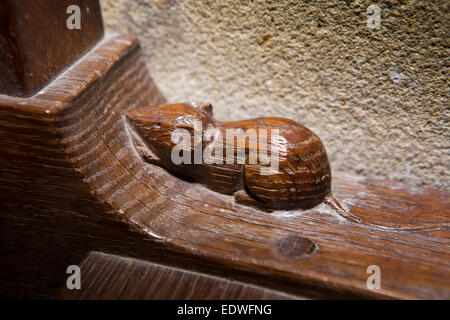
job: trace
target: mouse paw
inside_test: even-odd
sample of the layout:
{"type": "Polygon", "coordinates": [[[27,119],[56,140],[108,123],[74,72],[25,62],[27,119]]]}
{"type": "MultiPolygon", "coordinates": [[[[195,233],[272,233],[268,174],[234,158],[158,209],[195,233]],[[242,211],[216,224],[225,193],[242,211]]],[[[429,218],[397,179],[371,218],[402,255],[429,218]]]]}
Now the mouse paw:
{"type": "Polygon", "coordinates": [[[264,204],[252,197],[244,190],[239,190],[234,193],[234,196],[235,202],[243,205],[250,206],[267,213],[271,213],[273,210],[264,206],[264,204]]]}

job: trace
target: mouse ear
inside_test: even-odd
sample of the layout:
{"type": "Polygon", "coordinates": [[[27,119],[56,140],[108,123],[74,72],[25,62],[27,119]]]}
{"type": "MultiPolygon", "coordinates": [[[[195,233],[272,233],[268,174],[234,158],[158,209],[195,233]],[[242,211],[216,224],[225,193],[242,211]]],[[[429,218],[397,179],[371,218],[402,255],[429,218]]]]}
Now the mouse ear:
{"type": "Polygon", "coordinates": [[[191,102],[190,105],[195,108],[207,113],[212,117],[213,115],[212,104],[210,103],[201,103],[191,102]]]}

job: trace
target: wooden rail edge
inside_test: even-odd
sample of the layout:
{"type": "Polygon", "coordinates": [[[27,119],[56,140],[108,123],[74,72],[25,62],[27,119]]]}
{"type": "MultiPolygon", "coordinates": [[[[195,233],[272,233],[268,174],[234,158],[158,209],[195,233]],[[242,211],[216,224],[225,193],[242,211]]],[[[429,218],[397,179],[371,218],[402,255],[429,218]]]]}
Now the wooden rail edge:
{"type": "Polygon", "coordinates": [[[2,259],[0,274],[1,296],[50,297],[65,280],[67,266],[77,263],[92,250],[134,257],[256,284],[299,296],[327,298],[423,298],[450,299],[449,229],[402,231],[392,229],[399,225],[417,226],[449,222],[450,203],[448,193],[383,181],[376,181],[334,173],[333,193],[355,214],[365,219],[365,223],[358,224],[343,220],[331,210],[323,206],[307,211],[266,213],[234,203],[231,198],[174,177],[158,166],[144,163],[134,150],[123,112],[134,107],[160,104],[166,102],[146,70],[136,38],[122,35],[107,35],[100,43],[75,64],[30,99],[0,95],[0,196],[2,259]],[[368,289],[368,266],[379,266],[381,273],[381,289],[368,289]]]}

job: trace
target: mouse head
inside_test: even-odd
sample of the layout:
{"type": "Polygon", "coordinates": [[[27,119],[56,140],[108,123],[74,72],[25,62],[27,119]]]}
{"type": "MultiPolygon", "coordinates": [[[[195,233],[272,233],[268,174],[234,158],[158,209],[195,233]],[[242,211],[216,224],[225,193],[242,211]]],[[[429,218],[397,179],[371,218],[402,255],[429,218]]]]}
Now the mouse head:
{"type": "Polygon", "coordinates": [[[168,104],[155,107],[146,107],[133,109],[126,112],[126,116],[139,131],[145,130],[147,134],[167,133],[179,129],[186,129],[192,134],[194,134],[194,125],[200,123],[201,123],[203,129],[211,119],[211,104],[186,103],[179,103],[175,104],[168,104]]]}
{"type": "Polygon", "coordinates": [[[170,163],[171,152],[176,146],[179,147],[180,140],[187,144],[184,149],[193,149],[197,144],[202,142],[203,131],[209,124],[214,121],[211,116],[212,108],[210,104],[185,103],[180,103],[176,104],[170,104],[154,107],[135,108],[126,112],[126,115],[130,123],[141,137],[149,149],[161,160],[166,163],[170,163]],[[179,137],[181,132],[184,138],[179,137]]]}

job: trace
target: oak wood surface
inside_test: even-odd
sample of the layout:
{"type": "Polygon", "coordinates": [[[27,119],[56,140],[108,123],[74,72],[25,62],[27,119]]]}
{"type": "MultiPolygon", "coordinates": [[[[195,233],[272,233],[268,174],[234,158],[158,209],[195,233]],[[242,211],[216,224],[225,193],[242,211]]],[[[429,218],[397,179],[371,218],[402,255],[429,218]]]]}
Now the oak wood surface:
{"type": "Polygon", "coordinates": [[[264,288],[226,279],[150,263],[145,261],[96,252],[92,252],[80,263],[81,289],[69,289],[64,284],[61,290],[54,298],[59,299],[104,299],[113,300],[120,299],[183,300],[265,300],[295,299],[295,297],[264,288]]]}
{"type": "Polygon", "coordinates": [[[269,215],[256,209],[234,203],[233,198],[175,177],[160,167],[147,163],[135,152],[123,111],[140,106],[161,104],[166,102],[147,73],[135,38],[127,36],[108,36],[95,48],[38,94],[28,99],[0,95],[0,228],[2,261],[0,275],[2,297],[50,297],[64,281],[67,265],[77,263],[92,250],[134,257],[243,281],[301,296],[341,298],[450,298],[450,233],[447,227],[433,230],[392,230],[385,227],[412,226],[450,222],[449,193],[334,173],[333,194],[345,204],[351,212],[365,219],[364,223],[357,224],[343,219],[332,210],[322,206],[306,211],[275,212],[269,215]],[[381,289],[369,290],[366,285],[367,269],[371,264],[381,267],[381,289]]]}

